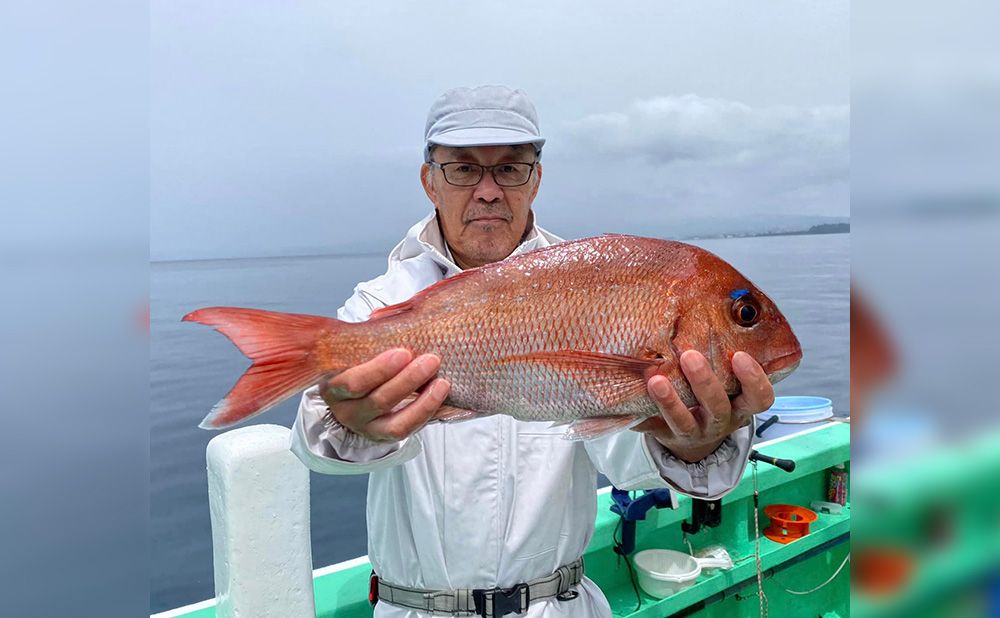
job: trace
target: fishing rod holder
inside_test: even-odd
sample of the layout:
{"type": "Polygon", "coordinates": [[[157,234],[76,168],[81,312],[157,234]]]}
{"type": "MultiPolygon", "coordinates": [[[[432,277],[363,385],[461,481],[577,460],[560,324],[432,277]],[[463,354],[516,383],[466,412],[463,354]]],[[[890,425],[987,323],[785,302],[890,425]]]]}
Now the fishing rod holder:
{"type": "MultiPolygon", "coordinates": [[[[681,525],[683,532],[690,534],[698,533],[704,527],[714,528],[721,524],[722,516],[722,508],[721,499],[713,500],[692,499],[692,507],[691,522],[683,521],[681,525]]],[[[751,461],[768,463],[788,472],[794,471],[796,463],[792,460],[776,458],[761,454],[755,450],[751,450],[749,457],[751,461]]]]}
{"type": "Polygon", "coordinates": [[[681,526],[683,532],[690,534],[694,534],[699,532],[703,526],[713,528],[719,526],[722,520],[722,509],[721,498],[713,500],[692,499],[691,522],[686,521],[682,521],[681,526]]]}
{"type": "Polygon", "coordinates": [[[629,492],[612,487],[611,495],[612,503],[610,510],[621,517],[622,541],[614,547],[615,553],[625,556],[631,554],[635,548],[635,521],[644,520],[648,511],[653,508],[676,508],[676,501],[670,490],[665,488],[644,491],[643,495],[633,499],[629,496],[629,492]]]}

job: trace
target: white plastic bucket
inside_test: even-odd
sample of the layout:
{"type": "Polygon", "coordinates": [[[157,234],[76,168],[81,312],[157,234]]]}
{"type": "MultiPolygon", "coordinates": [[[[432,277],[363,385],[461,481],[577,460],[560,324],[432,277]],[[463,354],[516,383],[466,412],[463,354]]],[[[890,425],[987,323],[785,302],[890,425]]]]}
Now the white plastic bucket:
{"type": "Polygon", "coordinates": [[[727,568],[732,566],[732,562],[729,558],[696,558],[686,553],[664,549],[650,549],[636,553],[633,559],[638,575],[639,585],[647,594],[655,598],[663,598],[671,595],[692,585],[701,573],[703,568],[727,568]]]}
{"type": "Polygon", "coordinates": [[[758,427],[773,416],[777,415],[778,421],[769,426],[761,435],[760,440],[769,440],[803,431],[815,427],[821,423],[827,422],[833,415],[832,401],[828,398],[809,396],[783,396],[776,397],[773,405],[768,410],[757,415],[757,423],[758,427]]]}

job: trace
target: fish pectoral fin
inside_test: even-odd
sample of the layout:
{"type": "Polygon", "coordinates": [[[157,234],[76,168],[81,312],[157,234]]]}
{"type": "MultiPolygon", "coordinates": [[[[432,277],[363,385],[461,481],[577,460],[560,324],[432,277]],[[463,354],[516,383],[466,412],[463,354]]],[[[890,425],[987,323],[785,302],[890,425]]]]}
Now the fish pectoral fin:
{"type": "Polygon", "coordinates": [[[663,360],[655,359],[646,359],[596,352],[572,350],[549,352],[538,352],[510,357],[500,360],[501,363],[533,363],[542,365],[556,371],[561,371],[573,376],[580,386],[604,408],[611,408],[646,394],[646,381],[661,364],[663,360]]]}
{"type": "Polygon", "coordinates": [[[584,440],[597,438],[630,428],[641,422],[644,418],[634,415],[592,417],[577,420],[571,423],[563,437],[572,440],[584,440]]]}
{"type": "Polygon", "coordinates": [[[572,370],[577,369],[584,369],[592,371],[596,369],[632,372],[639,375],[643,375],[647,368],[658,366],[658,361],[620,355],[597,352],[574,350],[562,350],[560,351],[545,351],[507,357],[499,360],[500,363],[506,363],[525,362],[543,364],[558,369],[572,370]]]}

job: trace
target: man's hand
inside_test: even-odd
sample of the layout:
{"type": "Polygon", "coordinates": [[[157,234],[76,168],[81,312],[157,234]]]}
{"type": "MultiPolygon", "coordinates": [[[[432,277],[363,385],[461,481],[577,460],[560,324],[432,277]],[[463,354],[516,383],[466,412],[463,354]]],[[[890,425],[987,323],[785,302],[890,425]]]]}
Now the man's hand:
{"type": "Polygon", "coordinates": [[[680,366],[700,405],[690,410],[681,400],[666,377],[661,375],[653,376],[647,383],[648,392],[660,409],[661,416],[651,418],[635,426],[633,430],[648,433],[676,456],[688,462],[699,461],[712,452],[733,432],[747,423],[752,415],[766,410],[774,403],[774,391],[764,371],[754,359],[744,352],[736,352],[733,357],[733,372],[742,385],[742,393],[730,400],[721,382],[713,372],[705,357],[697,351],[687,350],[680,356],[680,366]]]}
{"type": "Polygon", "coordinates": [[[367,362],[343,371],[328,381],[320,384],[320,395],[329,407],[332,414],[339,423],[353,432],[375,441],[400,441],[421,428],[434,414],[448,395],[451,384],[440,378],[427,383],[436,373],[440,364],[440,358],[429,354],[413,359],[410,351],[403,349],[393,349],[385,352],[367,362]],[[401,409],[395,408],[424,385],[422,391],[416,399],[401,409]]]}

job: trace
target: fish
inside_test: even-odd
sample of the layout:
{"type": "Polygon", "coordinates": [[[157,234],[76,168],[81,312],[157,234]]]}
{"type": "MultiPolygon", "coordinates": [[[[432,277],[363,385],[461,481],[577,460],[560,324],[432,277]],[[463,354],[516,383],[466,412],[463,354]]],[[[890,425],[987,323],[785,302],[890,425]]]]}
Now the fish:
{"type": "Polygon", "coordinates": [[[775,384],[797,368],[803,355],[797,337],[773,301],[731,265],[705,249],[677,241],[613,234],[558,243],[462,272],[431,285],[404,302],[374,310],[367,321],[352,324],[327,317],[232,307],[208,307],[191,312],[182,319],[211,326],[231,340],[253,363],[199,426],[220,430],[260,414],[293,395],[391,348],[407,348],[415,355],[433,353],[441,359],[438,375],[452,385],[448,396],[432,420],[452,423],[502,413],[523,421],[546,421],[565,426],[565,438],[591,439],[631,427],[660,412],[645,386],[656,373],[666,376],[689,409],[698,403],[679,366],[680,354],[689,349],[702,352],[731,397],[741,392],[730,362],[735,351],[747,351],[775,384]]]}

